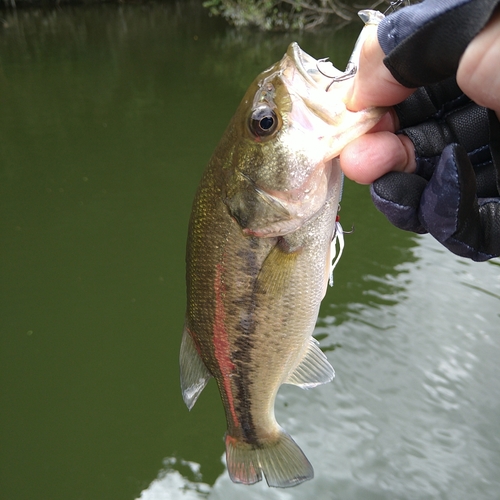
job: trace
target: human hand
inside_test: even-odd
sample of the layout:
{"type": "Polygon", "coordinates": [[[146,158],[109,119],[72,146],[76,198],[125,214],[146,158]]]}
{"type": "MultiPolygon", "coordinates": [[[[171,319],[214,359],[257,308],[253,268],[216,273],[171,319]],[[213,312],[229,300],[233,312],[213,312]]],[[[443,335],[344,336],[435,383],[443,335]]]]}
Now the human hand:
{"type": "Polygon", "coordinates": [[[494,110],[500,120],[500,74],[499,70],[500,52],[500,10],[497,9],[486,26],[469,44],[460,61],[457,72],[457,83],[464,93],[479,105],[494,110]]]}
{"type": "MultiPolygon", "coordinates": [[[[348,177],[360,183],[372,183],[372,196],[376,205],[396,227],[420,233],[429,232],[454,253],[477,260],[485,260],[500,254],[500,132],[496,117],[465,97],[456,85],[449,83],[420,89],[406,101],[389,112],[371,132],[348,145],[340,155],[341,166],[348,177]],[[489,154],[489,159],[472,154],[475,149],[489,154]],[[496,155],[497,165],[490,159],[496,155]]],[[[500,58],[500,14],[496,14],[486,27],[469,45],[460,62],[459,68],[468,69],[459,71],[460,83],[482,104],[500,111],[500,77],[497,73],[497,62],[500,58]],[[481,74],[482,81],[469,75],[473,69],[481,74]]],[[[385,106],[395,104],[414,91],[399,84],[383,64],[384,53],[374,37],[365,44],[359,69],[348,104],[351,109],[355,110],[374,105],[385,106]]]]}
{"type": "Polygon", "coordinates": [[[371,189],[372,198],[377,208],[398,228],[419,233],[429,233],[453,253],[477,261],[482,261],[500,255],[500,124],[493,112],[476,104],[461,92],[453,78],[442,83],[419,89],[409,98],[395,108],[400,120],[400,138],[404,137],[412,143],[414,155],[415,173],[390,172],[373,182],[371,189]]]}
{"type": "MultiPolygon", "coordinates": [[[[359,183],[368,184],[390,171],[414,172],[416,166],[414,158],[413,146],[406,136],[393,135],[399,128],[398,118],[393,109],[372,131],[349,144],[340,155],[341,165],[347,177],[359,183]]],[[[500,11],[493,15],[486,27],[469,43],[460,61],[457,73],[457,81],[462,91],[478,104],[494,110],[500,119],[500,73],[497,68],[500,57],[500,11]]],[[[365,42],[361,52],[359,68],[354,80],[351,94],[347,101],[347,107],[354,112],[372,106],[392,106],[401,102],[415,91],[398,83],[383,63],[385,55],[378,41],[376,33],[372,33],[365,42]]]]}

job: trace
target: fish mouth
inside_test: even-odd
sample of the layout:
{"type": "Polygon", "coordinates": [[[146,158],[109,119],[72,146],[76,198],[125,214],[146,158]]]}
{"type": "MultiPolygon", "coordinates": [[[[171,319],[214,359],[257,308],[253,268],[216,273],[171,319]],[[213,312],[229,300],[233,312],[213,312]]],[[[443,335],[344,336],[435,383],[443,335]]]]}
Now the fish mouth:
{"type": "Polygon", "coordinates": [[[310,86],[326,91],[332,80],[343,76],[347,74],[339,70],[327,59],[322,59],[318,60],[311,56],[301,49],[297,42],[292,42],[289,46],[286,53],[288,57],[292,62],[298,72],[306,81],[310,86]]]}
{"type": "Polygon", "coordinates": [[[297,43],[293,42],[289,46],[286,54],[282,61],[282,81],[292,97],[293,106],[289,116],[290,122],[301,124],[303,128],[314,134],[320,142],[328,143],[327,148],[332,150],[324,156],[324,160],[333,158],[339,154],[342,148],[337,146],[337,139],[347,127],[345,121],[348,112],[344,100],[352,83],[353,74],[350,70],[345,72],[340,71],[330,62],[323,59],[317,60],[302,50],[297,43]]]}

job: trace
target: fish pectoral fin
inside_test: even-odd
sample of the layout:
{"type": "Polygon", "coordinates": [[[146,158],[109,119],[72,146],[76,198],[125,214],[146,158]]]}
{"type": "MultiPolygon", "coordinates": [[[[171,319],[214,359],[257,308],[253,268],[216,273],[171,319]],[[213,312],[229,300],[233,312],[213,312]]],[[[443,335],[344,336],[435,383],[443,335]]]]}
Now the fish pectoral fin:
{"type": "Polygon", "coordinates": [[[269,487],[291,487],[313,478],[314,472],[310,463],[296,442],[280,427],[276,438],[265,442],[260,442],[258,446],[243,442],[227,434],[225,439],[226,447],[226,460],[229,474],[232,481],[236,483],[253,484],[261,480],[263,473],[269,487]]]}
{"type": "Polygon", "coordinates": [[[283,383],[299,386],[304,389],[313,388],[321,384],[328,383],[334,378],[335,374],[334,370],[326,356],[319,347],[319,342],[311,336],[308,348],[302,360],[296,368],[283,383]]]}
{"type": "Polygon", "coordinates": [[[257,283],[258,289],[266,293],[274,296],[281,295],[287,288],[289,284],[291,276],[296,266],[296,260],[303,248],[290,248],[284,238],[279,237],[277,242],[265,259],[263,263],[257,279],[257,283]]]}
{"type": "Polygon", "coordinates": [[[191,410],[200,394],[212,376],[204,364],[197,351],[193,340],[186,327],[184,327],[183,335],[181,344],[179,360],[180,364],[180,376],[182,395],[185,403],[190,411],[191,410]]]}

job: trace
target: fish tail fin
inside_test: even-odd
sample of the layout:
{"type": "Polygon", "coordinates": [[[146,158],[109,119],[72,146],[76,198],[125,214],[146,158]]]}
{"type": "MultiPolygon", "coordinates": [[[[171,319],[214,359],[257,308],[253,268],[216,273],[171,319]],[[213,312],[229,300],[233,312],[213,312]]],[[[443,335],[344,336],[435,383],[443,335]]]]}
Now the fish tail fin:
{"type": "Polygon", "coordinates": [[[265,444],[253,445],[239,440],[227,434],[225,438],[226,448],[226,458],[228,471],[232,481],[249,485],[260,481],[263,473],[269,487],[291,487],[313,478],[314,472],[310,463],[300,448],[288,434],[280,428],[278,438],[265,444]]]}

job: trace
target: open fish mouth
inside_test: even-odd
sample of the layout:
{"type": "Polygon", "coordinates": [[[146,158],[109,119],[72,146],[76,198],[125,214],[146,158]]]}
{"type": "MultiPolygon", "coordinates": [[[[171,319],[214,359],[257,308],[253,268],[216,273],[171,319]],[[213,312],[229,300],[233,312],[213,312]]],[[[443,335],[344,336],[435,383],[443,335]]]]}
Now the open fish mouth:
{"type": "Polygon", "coordinates": [[[288,46],[287,55],[291,60],[300,74],[310,86],[326,91],[332,80],[341,78],[349,75],[349,73],[338,70],[331,62],[326,59],[316,59],[305,52],[300,47],[297,42],[293,42],[288,46]]]}
{"type": "MultiPolygon", "coordinates": [[[[317,60],[302,50],[296,42],[291,43],[287,51],[287,55],[295,64],[296,68],[306,81],[311,85],[315,86],[324,90],[329,91],[332,83],[338,83],[352,78],[356,73],[362,46],[367,36],[369,30],[363,29],[358,38],[350,58],[347,64],[345,71],[338,70],[331,62],[326,59],[317,60]]],[[[375,29],[384,17],[382,13],[372,10],[362,10],[358,14],[367,27],[375,29]]]]}

